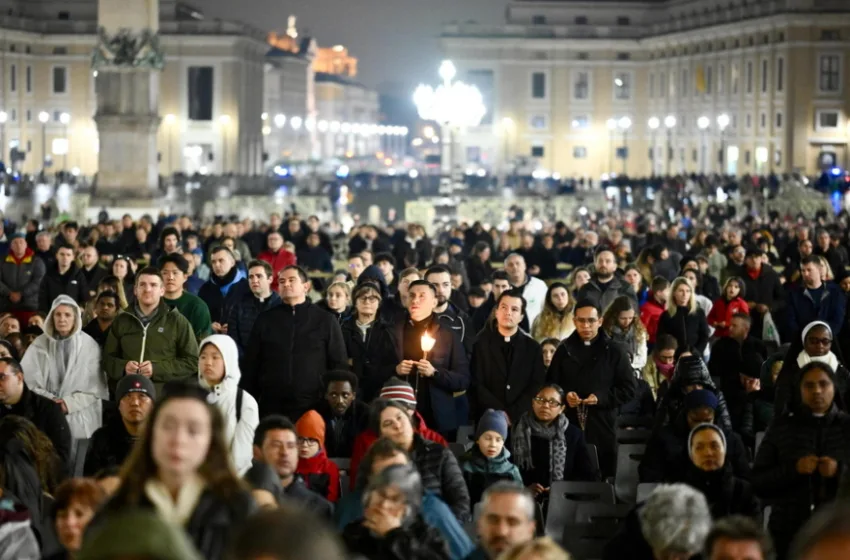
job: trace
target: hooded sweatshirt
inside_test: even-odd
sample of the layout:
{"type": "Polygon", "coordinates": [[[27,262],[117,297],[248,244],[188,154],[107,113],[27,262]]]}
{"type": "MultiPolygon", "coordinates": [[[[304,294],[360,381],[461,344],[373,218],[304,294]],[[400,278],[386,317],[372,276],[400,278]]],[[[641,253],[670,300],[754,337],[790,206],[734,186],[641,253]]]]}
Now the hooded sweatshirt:
{"type": "Polygon", "coordinates": [[[55,299],[45,321],[44,333],[36,338],[23,357],[21,364],[27,386],[34,392],[50,399],[63,399],[68,410],[67,419],[74,439],[88,439],[102,425],[102,401],[109,398],[106,380],[100,365],[100,347],[94,339],[82,331],[82,319],[80,307],[70,296],[62,295],[55,299]],[[68,337],[60,337],[54,328],[54,313],[60,304],[73,308],[75,323],[68,337]]]}
{"type": "Polygon", "coordinates": [[[259,409],[256,401],[248,392],[238,388],[241,375],[238,360],[238,351],[234,340],[226,335],[213,335],[204,339],[200,344],[201,352],[208,343],[214,345],[221,353],[225,366],[224,379],[213,387],[208,384],[201,371],[199,362],[198,377],[200,386],[210,391],[208,402],[218,407],[224,417],[226,440],[229,444],[233,464],[240,476],[250,469],[252,461],[254,432],[259,423],[259,409]],[[241,401],[241,408],[238,421],[236,408],[238,396],[240,390],[242,394],[241,401]]]}

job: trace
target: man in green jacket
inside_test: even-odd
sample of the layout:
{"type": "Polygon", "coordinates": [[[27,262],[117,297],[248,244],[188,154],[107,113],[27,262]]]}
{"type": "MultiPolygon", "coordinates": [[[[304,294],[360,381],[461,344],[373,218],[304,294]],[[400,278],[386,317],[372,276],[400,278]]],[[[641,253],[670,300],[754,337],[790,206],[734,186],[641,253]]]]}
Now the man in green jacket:
{"type": "Polygon", "coordinates": [[[151,378],[159,394],[163,384],[171,381],[191,379],[197,376],[198,360],[198,343],[189,321],[176,309],[170,309],[164,301],[164,283],[159,270],[153,267],[146,267],[137,274],[134,289],[136,302],[133,308],[119,314],[112,323],[102,355],[102,368],[106,372],[112,391],[120,378],[128,374],[139,374],[151,378]]]}
{"type": "Polygon", "coordinates": [[[157,265],[163,277],[165,292],[164,302],[171,308],[176,308],[185,317],[189,320],[198,342],[212,334],[212,323],[209,309],[206,303],[199,297],[185,290],[184,285],[188,275],[189,265],[186,259],[180,253],[173,253],[161,257],[157,265]]]}

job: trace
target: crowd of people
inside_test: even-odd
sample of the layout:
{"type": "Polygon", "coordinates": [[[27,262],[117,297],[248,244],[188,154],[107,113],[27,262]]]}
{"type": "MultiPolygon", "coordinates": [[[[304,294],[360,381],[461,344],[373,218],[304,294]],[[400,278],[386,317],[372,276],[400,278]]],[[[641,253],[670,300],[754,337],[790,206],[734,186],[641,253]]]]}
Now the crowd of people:
{"type": "Polygon", "coordinates": [[[716,207],[701,215],[687,208],[675,216],[593,215],[579,224],[546,224],[538,232],[517,218],[503,231],[477,223],[448,228],[431,238],[421,225],[357,225],[347,233],[314,217],[271,215],[266,222],[230,219],[201,224],[187,216],[113,220],[85,226],[69,221],[48,227],[35,221],[0,232],[0,560],[37,558],[376,559],[565,559],[568,537],[548,529],[552,509],[563,507],[554,483],[620,481],[624,475],[618,451],[623,431],[647,434],[635,482],[659,484],[647,499],[628,502],[631,508],[606,541],[604,559],[679,560],[702,554],[703,559],[834,558],[823,550],[850,550],[844,498],[850,461],[850,375],[841,350],[850,348],[847,216],[717,218],[716,207]]]}

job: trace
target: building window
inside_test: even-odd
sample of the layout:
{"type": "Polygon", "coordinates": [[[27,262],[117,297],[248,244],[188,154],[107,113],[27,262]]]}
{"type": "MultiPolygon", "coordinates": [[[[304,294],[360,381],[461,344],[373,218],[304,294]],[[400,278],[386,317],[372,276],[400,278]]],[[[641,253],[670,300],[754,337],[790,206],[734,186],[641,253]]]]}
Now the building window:
{"type": "Polygon", "coordinates": [[[10,64],[10,92],[17,92],[17,68],[15,64],[10,64]]]}
{"type": "Polygon", "coordinates": [[[753,94],[753,81],[754,77],[753,74],[754,70],[752,61],[748,61],[746,67],[746,94],[753,94]]]}
{"type": "Polygon", "coordinates": [[[705,71],[705,94],[713,94],[713,68],[710,66],[708,66],[705,71]]]}
{"type": "Polygon", "coordinates": [[[631,59],[631,53],[625,52],[618,52],[616,55],[616,59],[620,61],[626,61],[631,59]]]}
{"type": "Polygon", "coordinates": [[[737,96],[739,87],[739,68],[737,63],[733,63],[731,67],[731,80],[732,94],[737,96]]]}
{"type": "Polygon", "coordinates": [[[650,99],[654,98],[655,94],[655,75],[654,73],[650,73],[649,78],[649,97],[650,99]]]}
{"type": "Polygon", "coordinates": [[[836,29],[822,29],[820,35],[820,41],[841,41],[841,35],[840,30],[836,29]]]}
{"type": "Polygon", "coordinates": [[[837,129],[839,125],[839,111],[831,110],[819,110],[816,114],[816,129],[820,130],[829,129],[837,129]]]}
{"type": "Polygon", "coordinates": [[[777,59],[776,68],[776,91],[780,93],[784,91],[784,58],[781,57],[777,59]]]}
{"type": "Polygon", "coordinates": [[[588,23],[588,18],[585,16],[576,16],[574,20],[575,25],[587,25],[588,23]]]}
{"type": "Polygon", "coordinates": [[[761,93],[767,93],[768,87],[768,60],[763,58],[761,68],[761,93]]]}
{"type": "Polygon", "coordinates": [[[745,128],[749,131],[752,127],[752,115],[748,112],[745,117],[745,128]]]}
{"type": "Polygon", "coordinates": [[[579,71],[574,74],[573,95],[574,100],[585,100],[589,99],[589,81],[590,79],[588,71],[579,71]]]}
{"type": "Polygon", "coordinates": [[[726,69],[725,65],[721,64],[719,68],[717,80],[717,90],[718,94],[725,94],[725,87],[726,69]]]}
{"type": "Polygon", "coordinates": [[[631,99],[631,74],[624,72],[619,72],[615,74],[614,85],[615,99],[623,101],[631,99]]]}
{"type": "Polygon", "coordinates": [[[532,18],[532,24],[535,25],[545,25],[546,23],[546,16],[542,15],[533,15],[532,18]]]}
{"type": "Polygon", "coordinates": [[[620,16],[619,18],[618,16],[616,21],[618,26],[629,26],[630,24],[630,18],[628,17],[620,16]]]}
{"type": "Polygon", "coordinates": [[[686,97],[688,94],[689,72],[688,69],[682,69],[681,74],[681,97],[686,97]]]}
{"type": "Polygon", "coordinates": [[[545,156],[544,155],[545,151],[543,146],[532,146],[531,149],[531,157],[541,158],[545,156]]]}
{"type": "Polygon", "coordinates": [[[583,146],[575,146],[573,149],[573,155],[574,159],[585,159],[587,156],[587,148],[583,146]]]}
{"type": "Polygon", "coordinates": [[[659,73],[659,95],[661,98],[665,98],[667,94],[667,76],[666,72],[659,73]]]}
{"type": "Polygon", "coordinates": [[[16,52],[16,46],[15,44],[11,44],[9,47],[9,52],[13,53],[16,52]]]}
{"type": "Polygon", "coordinates": [[[52,87],[53,94],[63,94],[67,93],[67,68],[63,66],[57,66],[53,68],[52,74],[53,78],[52,87]]]}
{"type": "Polygon", "coordinates": [[[581,52],[577,53],[577,59],[580,60],[588,60],[589,58],[589,53],[587,52],[581,52]]]}
{"type": "Polygon", "coordinates": [[[745,153],[745,164],[748,165],[751,163],[751,151],[747,150],[745,153]]]}
{"type": "Polygon", "coordinates": [[[32,93],[32,67],[27,65],[25,75],[25,85],[27,93],[32,93]]]}
{"type": "Polygon", "coordinates": [[[571,124],[573,129],[585,129],[589,127],[590,121],[589,116],[585,115],[580,115],[575,117],[574,117],[571,124]]]}
{"type": "Polygon", "coordinates": [[[17,122],[18,118],[16,109],[12,109],[10,115],[10,120],[14,122],[17,122]]]}
{"type": "Polygon", "coordinates": [[[546,75],[542,72],[533,72],[531,78],[531,91],[533,99],[546,99],[546,75]]]}
{"type": "Polygon", "coordinates": [[[57,19],[65,21],[70,20],[70,13],[67,11],[60,11],[59,13],[58,11],[57,19]]]}
{"type": "Polygon", "coordinates": [[[54,47],[52,51],[54,55],[66,55],[67,53],[67,48],[65,47],[54,47]]]}
{"type": "Polygon", "coordinates": [[[548,118],[544,115],[532,115],[529,120],[529,127],[534,130],[544,130],[548,129],[548,118]]]}
{"type": "Polygon", "coordinates": [[[775,128],[777,129],[781,129],[783,125],[783,115],[780,111],[775,114],[775,128]]]}
{"type": "Polygon", "coordinates": [[[767,126],[767,118],[766,113],[762,112],[760,115],[760,127],[764,130],[767,126]]]}
{"type": "Polygon", "coordinates": [[[837,55],[821,55],[819,58],[819,88],[821,92],[836,92],[840,91],[840,57],[837,55]]]}
{"type": "Polygon", "coordinates": [[[212,121],[213,115],[214,68],[207,66],[194,66],[188,68],[188,119],[194,121],[212,121]]]}

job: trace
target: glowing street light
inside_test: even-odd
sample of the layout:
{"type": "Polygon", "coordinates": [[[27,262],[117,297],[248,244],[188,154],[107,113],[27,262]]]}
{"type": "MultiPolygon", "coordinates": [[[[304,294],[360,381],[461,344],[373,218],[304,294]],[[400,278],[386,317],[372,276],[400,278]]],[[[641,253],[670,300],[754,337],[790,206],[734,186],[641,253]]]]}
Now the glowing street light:
{"type": "Polygon", "coordinates": [[[667,175],[669,176],[671,171],[672,151],[672,132],[675,127],[677,123],[676,117],[672,115],[667,115],[664,120],[664,124],[667,131],[667,175]]]}

